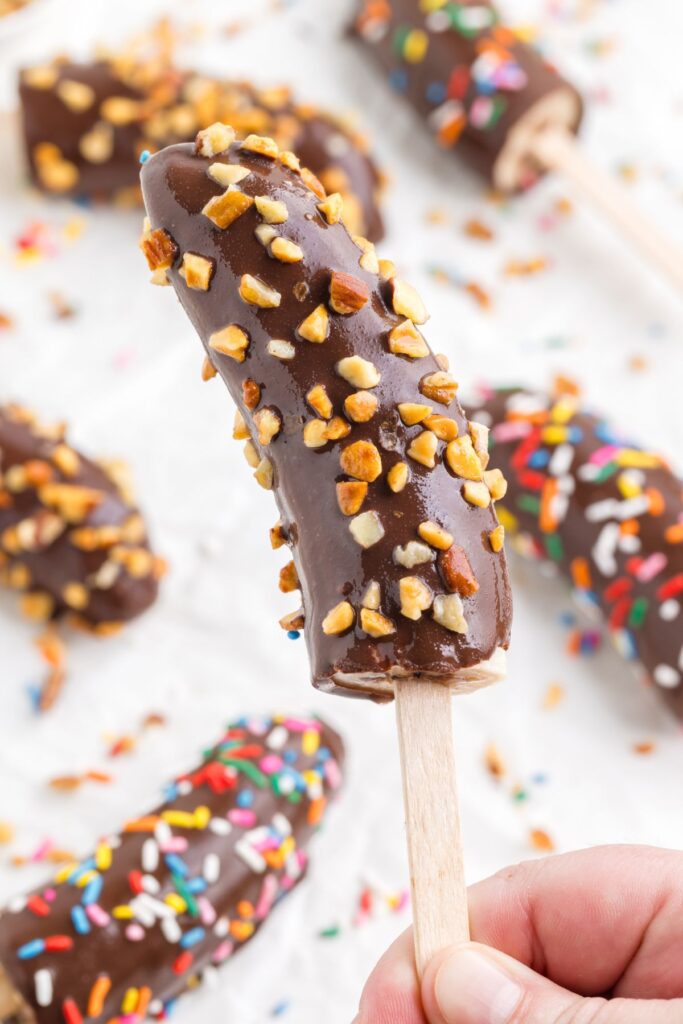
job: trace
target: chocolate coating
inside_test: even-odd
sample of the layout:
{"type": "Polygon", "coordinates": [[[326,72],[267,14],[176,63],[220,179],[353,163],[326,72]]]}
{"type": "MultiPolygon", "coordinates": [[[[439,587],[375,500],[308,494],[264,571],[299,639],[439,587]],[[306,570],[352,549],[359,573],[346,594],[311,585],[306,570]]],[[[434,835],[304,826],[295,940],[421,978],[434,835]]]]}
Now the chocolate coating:
{"type": "Polygon", "coordinates": [[[405,454],[422,427],[406,427],[398,414],[398,402],[425,402],[457,424],[460,436],[468,434],[467,420],[456,398],[447,406],[425,399],[420,390],[423,380],[441,367],[432,353],[415,360],[390,352],[387,334],[404,320],[391,309],[394,284],[361,267],[362,252],[341,223],[329,223],[317,207],[320,201],[299,176],[276,161],[233,145],[218,157],[202,157],[189,145],[174,146],[152,157],[142,168],[143,193],[152,229],[167,231],[178,250],[168,275],[209,356],[247,422],[260,455],[270,461],[285,537],[290,544],[304,601],[306,634],[315,686],[347,693],[346,678],[359,675],[365,683],[394,674],[422,674],[445,680],[483,662],[508,643],[511,610],[504,554],[492,552],[488,537],[497,524],[493,507],[475,507],[463,500],[463,481],[447,470],[439,441],[435,468],[430,470],[405,454]],[[416,575],[438,595],[445,591],[436,560],[408,570],[393,559],[396,546],[419,540],[418,525],[433,519],[464,548],[479,589],[463,599],[466,632],[451,632],[426,613],[416,622],[400,614],[399,580],[416,575]],[[254,204],[223,231],[201,212],[207,202],[223,190],[206,174],[210,163],[238,164],[250,172],[238,185],[244,195],[283,202],[289,215],[276,231],[302,248],[302,262],[280,263],[254,236],[262,221],[254,204]],[[339,459],[357,441],[370,442],[381,457],[382,475],[369,485],[362,512],[375,511],[385,533],[378,542],[364,549],[352,536],[349,517],[341,513],[334,486],[347,478],[339,459]],[[369,389],[379,402],[375,414],[364,424],[344,420],[344,400],[356,389],[334,371],[338,361],[355,355],[369,361],[382,376],[378,385],[369,389]],[[303,443],[303,427],[316,417],[305,397],[314,385],[325,385],[334,413],[349,432],[343,439],[312,448],[303,443]],[[244,402],[243,383],[253,379],[262,389],[257,411],[268,407],[281,418],[281,432],[268,444],[257,443],[252,410],[244,402]],[[350,274],[369,299],[358,312],[342,316],[329,306],[332,271],[350,274]],[[393,634],[373,639],[358,625],[361,605],[372,580],[380,587],[380,611],[396,626],[393,634]],[[281,294],[279,308],[261,309],[242,300],[237,289],[243,274],[253,275],[281,294]],[[238,325],[250,339],[243,363],[210,348],[210,336],[230,324],[238,325]],[[208,291],[189,288],[179,270],[186,252],[210,259],[213,270],[208,291]],[[329,334],[322,344],[304,340],[296,329],[319,305],[328,310],[329,334]],[[326,635],[322,624],[331,609],[344,600],[354,607],[356,624],[339,635],[326,635]],[[408,462],[410,478],[404,490],[394,494],[386,480],[387,471],[402,460],[408,462]],[[293,358],[284,361],[268,353],[271,338],[293,344],[293,358]]]}
{"type": "MultiPolygon", "coordinates": [[[[507,158],[507,148],[515,129],[547,99],[561,96],[562,125],[572,131],[579,130],[583,105],[580,94],[533,50],[500,24],[494,7],[483,0],[423,4],[418,0],[362,0],[354,30],[370,48],[395,89],[409,101],[445,149],[455,148],[464,161],[499,188],[508,189],[507,174],[501,174],[501,161],[507,158]]],[[[539,164],[523,152],[513,188],[527,187],[542,172],[539,164]]],[[[533,130],[548,126],[543,117],[533,130]]]]}
{"type": "Polygon", "coordinates": [[[56,61],[44,68],[27,69],[22,73],[19,86],[27,156],[32,177],[37,187],[54,194],[108,198],[134,196],[138,191],[140,154],[145,150],[153,151],[173,143],[194,139],[198,130],[219,119],[229,121],[244,135],[254,131],[274,136],[283,148],[298,150],[306,163],[332,191],[340,191],[345,199],[345,215],[352,231],[376,241],[384,235],[379,205],[381,180],[362,135],[332,114],[295,103],[286,88],[259,90],[249,83],[209,79],[193,72],[182,72],[165,62],[138,63],[122,56],[87,64],[56,61]],[[91,91],[91,102],[77,94],[69,106],[69,83],[78,83],[91,91]],[[111,100],[134,101],[130,110],[111,108],[111,100]]]}
{"type": "Polygon", "coordinates": [[[103,838],[93,855],[60,871],[55,882],[41,887],[24,900],[14,901],[0,918],[0,964],[29,1011],[22,1017],[1,1015],[2,1023],[59,1024],[73,1020],[118,1022],[147,1019],[146,1011],[135,1017],[139,999],[145,999],[150,1017],[166,1020],[168,1004],[249,941],[279,901],[303,878],[307,863],[306,848],[340,782],[344,753],[340,736],[319,720],[278,718],[241,720],[230,727],[194,770],[177,776],[167,787],[167,800],[149,814],[126,823],[120,834],[103,838]],[[61,951],[40,950],[29,956],[21,948],[52,936],[66,936],[70,947],[61,951]],[[88,1012],[93,987],[100,977],[108,980],[109,986],[98,1012],[88,1012]],[[39,1005],[40,971],[51,974],[49,1005],[39,1005]],[[126,993],[138,990],[131,1009],[124,1010],[126,993]],[[68,1016],[64,1006],[73,1002],[81,1016],[68,1016]]]}
{"type": "Polygon", "coordinates": [[[120,482],[101,467],[70,447],[65,439],[63,427],[44,427],[30,411],[16,406],[0,407],[0,581],[23,591],[22,606],[27,615],[40,619],[71,613],[81,624],[105,634],[145,611],[156,599],[162,564],[150,551],[145,525],[140,514],[120,482]]]}
{"type": "Polygon", "coordinates": [[[537,559],[549,559],[571,579],[580,602],[603,613],[618,651],[640,663],[647,681],[653,683],[677,715],[683,719],[683,637],[680,614],[683,597],[683,485],[663,460],[624,439],[600,417],[581,409],[576,399],[565,396],[557,399],[513,388],[489,395],[477,415],[490,417],[493,457],[508,475],[509,491],[499,511],[516,549],[537,559]]]}

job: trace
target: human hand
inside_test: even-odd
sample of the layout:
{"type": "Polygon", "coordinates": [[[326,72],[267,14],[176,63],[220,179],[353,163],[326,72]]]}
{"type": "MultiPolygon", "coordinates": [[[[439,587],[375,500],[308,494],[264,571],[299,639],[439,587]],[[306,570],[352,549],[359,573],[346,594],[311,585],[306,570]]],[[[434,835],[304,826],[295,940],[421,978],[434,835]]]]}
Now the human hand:
{"type": "Polygon", "coordinates": [[[505,870],[469,889],[469,910],[473,942],[444,950],[428,965],[421,987],[415,975],[411,931],[404,933],[382,958],[366,985],[355,1024],[681,1024],[683,1020],[683,853],[646,847],[605,847],[524,863],[505,870]]]}

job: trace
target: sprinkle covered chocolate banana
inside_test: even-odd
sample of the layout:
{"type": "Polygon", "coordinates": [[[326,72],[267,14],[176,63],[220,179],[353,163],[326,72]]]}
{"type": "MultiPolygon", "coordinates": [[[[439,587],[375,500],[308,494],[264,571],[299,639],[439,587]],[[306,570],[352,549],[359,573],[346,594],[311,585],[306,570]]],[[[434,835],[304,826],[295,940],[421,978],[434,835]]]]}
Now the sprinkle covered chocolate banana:
{"type": "Polygon", "coordinates": [[[102,838],[91,856],[63,867],[55,879],[27,896],[13,900],[0,917],[0,1021],[4,1024],[82,1024],[83,1020],[118,1024],[167,1019],[173,1001],[232,957],[259,930],[277,903],[303,878],[308,858],[306,848],[340,782],[344,748],[338,735],[320,720],[278,716],[240,720],[228,727],[218,744],[206,753],[198,767],[173,779],[166,790],[166,801],[154,811],[126,823],[120,833],[102,838]]]}
{"type": "Polygon", "coordinates": [[[16,405],[0,407],[0,581],[22,592],[21,607],[25,615],[40,622],[69,613],[73,621],[106,636],[146,610],[155,601],[164,564],[149,549],[146,527],[119,467],[98,465],[82,455],[67,442],[63,425],[44,426],[32,412],[16,405]]]}
{"type": "Polygon", "coordinates": [[[393,696],[392,676],[417,675],[467,686],[499,678],[498,656],[509,640],[510,606],[507,571],[493,502],[506,492],[502,473],[488,466],[487,432],[480,424],[468,421],[456,399],[457,381],[430,350],[419,328],[429,317],[419,296],[365,238],[351,236],[341,221],[341,196],[327,195],[316,177],[270,138],[253,135],[238,143],[231,127],[218,123],[199,133],[195,145],[177,145],[153,156],[142,168],[143,193],[149,217],[141,244],[157,283],[171,282],[206,349],[205,377],[219,372],[239,408],[235,436],[246,440],[245,453],[259,484],[275,493],[282,519],[271,535],[274,547],[289,543],[294,560],[281,572],[281,590],[302,590],[304,609],[282,620],[287,630],[305,627],[314,683],[320,688],[384,699],[393,696]]]}

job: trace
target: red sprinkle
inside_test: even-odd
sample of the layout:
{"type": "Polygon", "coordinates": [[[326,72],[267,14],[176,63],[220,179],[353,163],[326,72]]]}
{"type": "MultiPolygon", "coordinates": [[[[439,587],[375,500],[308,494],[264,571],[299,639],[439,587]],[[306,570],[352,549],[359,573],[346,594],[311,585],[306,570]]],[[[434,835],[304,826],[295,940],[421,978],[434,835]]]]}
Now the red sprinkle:
{"type": "Polygon", "coordinates": [[[541,473],[534,470],[527,469],[519,472],[518,479],[521,486],[525,489],[535,491],[539,491],[543,490],[547,478],[541,473]]]}
{"type": "Polygon", "coordinates": [[[129,886],[133,893],[138,894],[143,892],[142,872],[138,870],[133,870],[129,872],[128,878],[129,886]]]}
{"type": "Polygon", "coordinates": [[[625,577],[621,577],[614,581],[605,589],[604,594],[605,599],[609,602],[613,602],[623,597],[633,589],[633,581],[625,577]]]}
{"type": "Polygon", "coordinates": [[[626,568],[629,573],[633,575],[636,575],[641,566],[643,562],[642,558],[638,556],[634,556],[627,560],[626,564],[626,568]]]}
{"type": "Polygon", "coordinates": [[[520,470],[526,467],[531,455],[538,449],[540,438],[540,428],[535,428],[518,446],[512,456],[510,461],[513,468],[520,470]]]}
{"type": "Polygon", "coordinates": [[[45,951],[50,952],[63,952],[71,950],[74,944],[72,938],[66,935],[56,935],[45,938],[45,951]]]}
{"type": "Polygon", "coordinates": [[[32,895],[27,901],[27,908],[36,915],[42,917],[48,916],[50,912],[49,906],[45,900],[38,895],[32,895]]]}
{"type": "Polygon", "coordinates": [[[626,597],[617,602],[611,612],[608,621],[610,628],[616,630],[623,627],[632,605],[632,598],[626,597]]]}
{"type": "Polygon", "coordinates": [[[657,596],[659,600],[665,600],[678,595],[683,592],[683,573],[679,573],[657,589],[657,596]]]}
{"type": "Polygon", "coordinates": [[[173,964],[173,969],[174,973],[180,975],[189,969],[193,962],[193,954],[189,951],[185,951],[176,958],[173,964]]]}
{"type": "Polygon", "coordinates": [[[83,1024],[83,1017],[77,1005],[73,999],[67,998],[62,1005],[62,1012],[65,1024],[83,1024]]]}

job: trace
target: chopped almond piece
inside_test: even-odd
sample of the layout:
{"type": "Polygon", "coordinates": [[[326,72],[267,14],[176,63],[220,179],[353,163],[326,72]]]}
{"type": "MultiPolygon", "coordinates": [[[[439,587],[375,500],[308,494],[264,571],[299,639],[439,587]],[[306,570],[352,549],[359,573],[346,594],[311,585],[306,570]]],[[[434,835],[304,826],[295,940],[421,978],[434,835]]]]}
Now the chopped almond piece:
{"type": "Polygon", "coordinates": [[[330,419],[333,411],[333,407],[324,385],[318,384],[311,388],[306,395],[306,399],[309,405],[318,415],[324,419],[330,419]]]}
{"type": "Polygon", "coordinates": [[[96,97],[94,90],[88,85],[84,83],[71,80],[63,79],[57,86],[55,92],[66,106],[71,110],[77,113],[81,113],[87,110],[94,104],[96,97]]]}
{"type": "Polygon", "coordinates": [[[429,353],[429,349],[424,339],[411,321],[406,319],[400,324],[393,328],[389,335],[389,350],[394,354],[407,356],[414,359],[426,357],[429,353]]]}
{"type": "Polygon", "coordinates": [[[457,593],[464,597],[469,597],[478,591],[479,585],[475,577],[464,549],[457,544],[453,544],[439,556],[439,567],[446,586],[449,591],[457,593]]]}
{"type": "Polygon", "coordinates": [[[434,357],[442,370],[447,371],[449,370],[449,359],[445,354],[441,353],[435,353],[434,357]]]}
{"type": "Polygon", "coordinates": [[[399,587],[401,606],[401,614],[405,617],[417,622],[421,618],[422,612],[427,610],[431,607],[433,599],[432,591],[422,579],[412,576],[401,577],[399,587]]]}
{"type": "Polygon", "coordinates": [[[352,516],[357,514],[360,510],[367,494],[368,488],[368,483],[359,481],[344,481],[336,484],[336,492],[338,504],[342,513],[347,516],[352,516]]]}
{"type": "Polygon", "coordinates": [[[236,325],[230,324],[209,336],[209,347],[220,354],[227,356],[241,363],[245,360],[250,341],[249,337],[243,329],[236,325]]]}
{"type": "Polygon", "coordinates": [[[326,432],[327,440],[339,440],[349,435],[351,427],[343,418],[336,416],[329,421],[326,432]]]}
{"type": "Polygon", "coordinates": [[[183,256],[182,267],[181,265],[180,274],[184,279],[188,287],[193,289],[207,291],[215,270],[215,263],[213,259],[209,259],[200,255],[190,252],[186,252],[183,256]]]}
{"type": "Polygon", "coordinates": [[[303,250],[295,243],[288,239],[281,237],[277,237],[271,242],[270,251],[272,256],[281,262],[288,263],[294,263],[302,261],[304,257],[303,250]]]}
{"type": "Polygon", "coordinates": [[[403,462],[398,462],[390,468],[387,474],[387,482],[392,492],[399,493],[404,489],[408,481],[409,473],[409,468],[407,463],[403,462]]]}
{"type": "Polygon", "coordinates": [[[380,266],[376,251],[374,244],[362,236],[353,234],[352,238],[356,245],[361,249],[363,254],[359,261],[359,266],[367,272],[375,274],[379,274],[380,266]]]}
{"type": "Polygon", "coordinates": [[[393,280],[396,276],[396,267],[393,261],[386,259],[379,259],[379,273],[382,280],[389,281],[393,280]]]}
{"type": "Polygon", "coordinates": [[[427,468],[433,468],[436,464],[436,456],[438,445],[438,440],[436,436],[432,431],[424,430],[413,439],[407,451],[407,455],[419,463],[427,468]]]}
{"type": "Polygon", "coordinates": [[[323,202],[318,204],[318,209],[324,217],[328,224],[332,225],[338,223],[342,218],[344,204],[342,196],[337,192],[330,194],[323,202]]]}
{"type": "Polygon", "coordinates": [[[362,599],[362,607],[369,610],[378,611],[380,607],[381,597],[381,591],[379,583],[373,580],[369,583],[365,593],[362,599]]]}
{"type": "Polygon", "coordinates": [[[241,412],[237,408],[235,411],[233,426],[233,431],[232,435],[234,440],[246,440],[250,438],[250,433],[246,422],[241,412]]]}
{"type": "Polygon", "coordinates": [[[244,274],[240,280],[239,293],[243,301],[261,308],[274,308],[279,307],[281,300],[281,296],[279,292],[265,284],[263,281],[249,274],[244,274]]]}
{"type": "Polygon", "coordinates": [[[367,391],[357,391],[345,398],[344,405],[344,410],[348,418],[357,423],[361,423],[368,422],[374,415],[376,411],[378,403],[377,397],[367,391]]]}
{"type": "Polygon", "coordinates": [[[379,384],[381,375],[373,363],[359,356],[344,357],[337,363],[335,368],[337,373],[350,384],[354,387],[363,389],[372,388],[379,384]]]}
{"type": "Polygon", "coordinates": [[[326,197],[326,190],[315,174],[308,167],[301,167],[300,170],[301,178],[307,186],[319,199],[324,200],[326,197]]]}
{"type": "Polygon", "coordinates": [[[296,570],[294,562],[290,561],[285,566],[281,568],[279,575],[279,589],[284,593],[289,593],[301,588],[300,583],[296,570]]]}
{"type": "Polygon", "coordinates": [[[33,621],[44,622],[51,618],[55,608],[55,604],[54,600],[48,593],[42,592],[32,592],[22,596],[20,604],[20,611],[27,618],[33,621]]]}
{"type": "Polygon", "coordinates": [[[72,484],[54,482],[41,486],[38,491],[39,501],[44,505],[54,509],[68,522],[76,525],[82,522],[88,514],[100,505],[104,497],[104,493],[94,489],[72,484]]]}
{"type": "Polygon", "coordinates": [[[79,455],[71,448],[67,445],[62,443],[57,446],[53,451],[51,457],[53,462],[62,474],[68,477],[73,477],[78,473],[81,463],[79,455]]]}
{"type": "Polygon", "coordinates": [[[93,164],[103,164],[111,158],[114,148],[115,139],[113,126],[102,122],[97,122],[92,129],[81,136],[78,146],[80,152],[84,159],[93,164]]]}
{"type": "Polygon", "coordinates": [[[421,379],[420,390],[422,394],[431,399],[447,406],[454,400],[458,387],[457,383],[450,373],[443,371],[437,371],[421,379]]]}
{"type": "Polygon", "coordinates": [[[241,149],[251,152],[273,159],[277,159],[279,152],[279,148],[276,142],[271,138],[254,134],[250,134],[245,138],[241,144],[241,149]]]}
{"type": "Polygon", "coordinates": [[[489,533],[489,541],[491,548],[495,553],[499,553],[503,549],[505,533],[503,525],[498,525],[494,530],[489,533]]]}
{"type": "Polygon", "coordinates": [[[287,540],[282,523],[279,520],[276,525],[270,529],[269,536],[272,549],[277,550],[286,544],[287,540]]]}
{"type": "Polygon", "coordinates": [[[121,96],[112,96],[103,100],[100,106],[101,118],[118,127],[129,125],[142,118],[144,108],[142,103],[129,97],[121,96]]]}
{"type": "Polygon", "coordinates": [[[330,282],[330,305],[335,312],[342,315],[352,315],[364,307],[369,298],[369,288],[363,281],[348,273],[333,271],[330,282]]]}
{"type": "Polygon", "coordinates": [[[243,449],[245,458],[250,467],[256,469],[259,465],[261,458],[254,444],[251,440],[247,440],[243,449]]]}
{"type": "Polygon", "coordinates": [[[219,162],[210,165],[207,170],[208,176],[218,184],[226,188],[232,185],[236,185],[249,176],[250,172],[248,168],[235,164],[227,164],[219,162]]]}
{"type": "Polygon", "coordinates": [[[454,541],[452,535],[433,521],[429,520],[421,523],[418,527],[418,532],[421,538],[434,548],[443,551],[447,551],[453,545],[454,541]]]}
{"type": "Polygon", "coordinates": [[[445,453],[445,459],[452,472],[457,476],[469,480],[477,481],[483,479],[483,470],[477,454],[474,449],[469,435],[463,435],[448,443],[445,453]]]}
{"type": "Polygon", "coordinates": [[[273,409],[266,407],[253,414],[254,423],[257,429],[257,434],[260,445],[268,446],[277,437],[282,428],[282,420],[280,415],[273,409]]]}
{"type": "Polygon", "coordinates": [[[403,422],[407,426],[413,426],[426,420],[432,413],[432,409],[430,406],[416,403],[399,403],[398,408],[399,414],[403,422]]]}
{"type": "Polygon", "coordinates": [[[305,625],[305,618],[303,608],[282,617],[279,621],[279,625],[288,632],[293,630],[297,631],[303,629],[305,625]]]}
{"type": "Polygon", "coordinates": [[[85,609],[89,602],[90,596],[86,587],[79,582],[69,582],[64,587],[61,595],[65,603],[70,607],[78,611],[85,609]]]}
{"type": "Polygon", "coordinates": [[[500,469],[494,468],[483,473],[484,481],[489,490],[492,500],[497,501],[504,497],[507,491],[507,482],[500,469]]]}
{"type": "Polygon", "coordinates": [[[253,198],[239,191],[230,189],[221,195],[212,197],[205,205],[201,212],[220,229],[226,229],[255,203],[253,198]]]}
{"type": "Polygon", "coordinates": [[[245,406],[251,411],[257,408],[261,398],[261,389],[257,382],[249,378],[242,383],[242,395],[245,406]]]}
{"type": "Polygon", "coordinates": [[[140,247],[146,258],[150,270],[167,269],[172,266],[178,254],[178,247],[169,233],[163,229],[156,229],[144,233],[140,242],[140,247]]]}
{"type": "Polygon", "coordinates": [[[479,458],[483,468],[486,469],[489,461],[490,456],[488,448],[489,442],[489,428],[483,424],[473,421],[469,421],[468,426],[475,450],[479,458]]]}
{"type": "Polygon", "coordinates": [[[457,438],[459,432],[457,423],[445,416],[439,414],[435,414],[425,418],[424,425],[435,433],[439,439],[444,441],[449,442],[457,438]]]}
{"type": "Polygon", "coordinates": [[[259,242],[264,248],[268,248],[271,244],[278,236],[277,228],[273,225],[265,223],[260,223],[254,231],[255,236],[259,242]]]}
{"type": "Polygon", "coordinates": [[[366,511],[355,517],[349,524],[349,529],[356,542],[363,548],[368,549],[380,541],[385,536],[385,531],[377,511],[366,511]]]}
{"type": "Polygon", "coordinates": [[[315,343],[322,343],[327,339],[329,327],[329,315],[325,306],[321,304],[298,325],[297,332],[304,340],[315,343]]]}
{"type": "Polygon", "coordinates": [[[360,622],[362,630],[374,638],[379,638],[391,635],[397,631],[395,625],[391,620],[374,610],[362,608],[360,614],[360,622]]]}
{"type": "Polygon", "coordinates": [[[359,480],[374,482],[382,471],[381,455],[373,442],[361,440],[351,444],[342,450],[340,457],[340,463],[343,472],[359,480]]]}
{"type": "Polygon", "coordinates": [[[58,73],[55,67],[46,65],[26,69],[22,73],[22,80],[29,86],[34,89],[47,90],[53,88],[57,81],[58,73]]]}
{"type": "Polygon", "coordinates": [[[283,361],[289,361],[295,358],[296,352],[295,346],[286,340],[278,339],[270,339],[267,345],[267,350],[269,354],[283,361]]]}
{"type": "Polygon", "coordinates": [[[266,458],[262,458],[255,470],[254,477],[261,487],[267,490],[272,490],[273,486],[273,468],[271,462],[266,458]]]}
{"type": "Polygon", "coordinates": [[[476,482],[466,481],[463,487],[462,492],[463,496],[468,503],[475,506],[483,508],[489,507],[491,500],[491,496],[484,482],[476,482]]]}
{"type": "Polygon", "coordinates": [[[198,155],[210,157],[226,151],[236,139],[234,128],[220,122],[216,122],[197,133],[195,141],[195,150],[198,155]]]}
{"type": "Polygon", "coordinates": [[[438,595],[434,600],[433,616],[435,621],[450,631],[465,635],[469,627],[464,615],[462,601],[458,594],[450,594],[448,595],[438,595]]]}
{"type": "Polygon", "coordinates": [[[355,618],[355,613],[353,608],[349,602],[343,601],[330,610],[322,623],[322,629],[325,635],[338,635],[347,631],[353,625],[355,618]]]}
{"type": "Polygon", "coordinates": [[[257,196],[254,201],[258,212],[265,222],[270,225],[281,224],[287,221],[288,217],[288,212],[286,204],[279,200],[274,200],[267,196],[257,196]]]}
{"type": "Polygon", "coordinates": [[[393,558],[396,563],[406,568],[411,569],[418,565],[430,563],[434,561],[436,557],[433,550],[427,545],[417,541],[409,541],[405,546],[396,546],[393,551],[393,558]]]}
{"type": "Polygon", "coordinates": [[[392,306],[395,313],[405,317],[414,324],[422,325],[430,318],[421,298],[413,286],[399,279],[394,277],[391,284],[392,306]]]}
{"type": "Polygon", "coordinates": [[[297,156],[290,151],[281,151],[278,158],[280,162],[290,170],[296,173],[300,173],[301,169],[301,165],[297,156]]]}
{"type": "Polygon", "coordinates": [[[303,436],[304,444],[310,448],[316,448],[323,447],[329,440],[327,433],[328,426],[327,421],[320,419],[314,419],[306,423],[303,430],[303,436]]]}
{"type": "Polygon", "coordinates": [[[207,356],[205,356],[202,364],[201,377],[204,382],[207,382],[212,379],[217,375],[217,371],[214,365],[207,356]]]}

